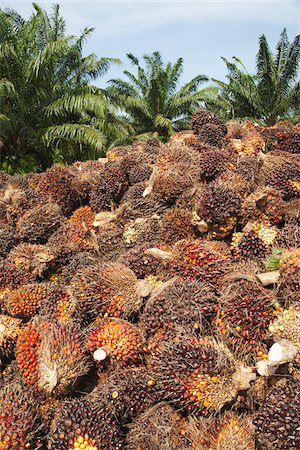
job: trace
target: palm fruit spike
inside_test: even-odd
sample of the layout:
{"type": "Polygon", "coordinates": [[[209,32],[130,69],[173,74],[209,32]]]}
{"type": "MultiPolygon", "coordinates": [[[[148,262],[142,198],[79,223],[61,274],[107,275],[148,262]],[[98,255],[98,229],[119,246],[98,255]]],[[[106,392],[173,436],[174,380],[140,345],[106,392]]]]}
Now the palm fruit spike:
{"type": "Polygon", "coordinates": [[[91,327],[87,336],[86,345],[87,350],[93,354],[93,358],[96,362],[100,373],[104,367],[131,367],[139,365],[142,361],[144,344],[144,340],[140,329],[132,324],[124,320],[111,318],[99,319],[91,327]]]}
{"type": "Polygon", "coordinates": [[[254,419],[253,423],[256,428],[256,436],[258,441],[265,450],[298,450],[300,446],[299,421],[300,411],[300,398],[299,394],[300,384],[299,380],[295,379],[281,380],[274,389],[269,392],[262,407],[254,419]]]}
{"type": "Polygon", "coordinates": [[[41,283],[32,283],[21,286],[19,289],[14,290],[7,298],[5,304],[7,310],[10,315],[24,319],[29,319],[37,314],[43,302],[46,297],[49,287],[48,285],[41,283]]]}
{"type": "Polygon", "coordinates": [[[281,309],[276,302],[275,294],[271,291],[265,288],[258,282],[245,279],[241,279],[230,283],[222,289],[219,305],[219,317],[216,322],[217,327],[221,332],[226,343],[233,349],[236,347],[245,351],[244,357],[250,361],[258,357],[267,357],[268,329],[269,325],[281,309]]]}
{"type": "Polygon", "coordinates": [[[16,222],[16,230],[20,240],[30,243],[35,243],[44,244],[48,239],[52,233],[58,229],[64,219],[60,206],[54,203],[48,203],[39,205],[26,211],[24,215],[16,222]]]}
{"type": "Polygon", "coordinates": [[[38,426],[37,404],[33,395],[21,385],[14,383],[10,383],[0,390],[0,401],[1,405],[0,422],[0,449],[3,450],[13,450],[11,449],[22,450],[32,448],[37,448],[38,442],[36,437],[38,426]]]}
{"type": "Polygon", "coordinates": [[[158,330],[167,328],[168,329],[174,330],[178,327],[183,327],[186,332],[200,331],[203,334],[207,334],[211,321],[215,314],[214,304],[216,301],[215,294],[207,287],[194,280],[191,281],[187,280],[171,280],[156,293],[148,300],[140,319],[142,325],[145,331],[147,338],[155,334],[158,330]]]}
{"type": "Polygon", "coordinates": [[[206,221],[210,226],[213,236],[222,238],[231,233],[236,224],[241,205],[241,200],[238,194],[236,194],[232,189],[224,188],[221,184],[211,183],[202,191],[199,201],[199,209],[198,213],[200,217],[206,221]]]}
{"type": "Polygon", "coordinates": [[[149,407],[156,403],[158,396],[155,386],[155,380],[150,375],[147,369],[143,367],[138,367],[129,369],[117,370],[94,389],[89,396],[91,400],[95,404],[101,408],[111,412],[119,424],[124,426],[133,420],[139,414],[149,407]]]}
{"type": "Polygon", "coordinates": [[[32,188],[47,201],[56,203],[61,207],[64,214],[70,214],[76,205],[78,198],[76,191],[72,186],[72,177],[67,167],[58,165],[54,165],[45,172],[33,175],[30,180],[29,183],[32,188]]]}
{"type": "Polygon", "coordinates": [[[32,281],[32,277],[28,274],[15,267],[15,265],[1,258],[0,259],[0,312],[2,308],[3,298],[11,292],[16,289],[23,285],[32,281]]]}
{"type": "Polygon", "coordinates": [[[191,212],[186,209],[182,208],[175,207],[166,211],[161,221],[161,233],[163,241],[167,244],[173,244],[179,240],[188,238],[193,239],[195,238],[195,229],[192,224],[193,216],[191,212]]]}
{"type": "Polygon", "coordinates": [[[158,388],[165,398],[184,410],[198,414],[205,414],[209,411],[218,411],[228,402],[234,399],[239,390],[249,389],[249,382],[255,379],[255,375],[250,368],[245,367],[236,360],[226,346],[211,338],[197,338],[181,336],[164,342],[151,353],[148,362],[152,372],[158,388]]]}
{"type": "Polygon", "coordinates": [[[48,434],[47,441],[49,450],[74,450],[78,449],[91,450],[119,450],[123,448],[123,435],[114,418],[105,411],[100,410],[94,407],[91,403],[84,399],[75,398],[64,400],[57,409],[48,434]]]}
{"type": "Polygon", "coordinates": [[[206,283],[214,289],[217,289],[218,282],[227,270],[230,261],[230,257],[211,247],[209,242],[201,239],[195,240],[186,240],[180,241],[173,246],[172,253],[164,260],[164,266],[168,272],[183,278],[195,279],[206,283]]]}
{"type": "Polygon", "coordinates": [[[38,381],[39,372],[38,363],[38,350],[40,346],[41,342],[41,330],[46,328],[50,326],[49,322],[42,321],[38,323],[34,322],[30,322],[19,332],[15,348],[15,352],[16,358],[18,365],[19,370],[25,382],[31,385],[35,385],[38,381]]]}
{"type": "Polygon", "coordinates": [[[292,304],[288,309],[285,309],[279,313],[275,320],[269,325],[269,330],[275,342],[279,342],[279,345],[281,340],[287,340],[297,348],[298,352],[296,356],[296,361],[300,363],[300,304],[292,304]]]}
{"type": "Polygon", "coordinates": [[[89,362],[88,357],[85,353],[83,336],[75,326],[69,325],[66,327],[52,324],[51,326],[41,332],[41,342],[37,351],[38,357],[38,387],[49,395],[66,395],[70,389],[74,386],[79,377],[85,375],[89,369],[89,362]]]}
{"type": "Polygon", "coordinates": [[[300,165],[295,163],[287,163],[279,167],[275,167],[275,169],[269,173],[266,179],[266,184],[274,188],[279,190],[284,200],[289,200],[300,197],[300,181],[299,183],[300,175],[300,165]]]}
{"type": "Polygon", "coordinates": [[[15,344],[17,337],[22,325],[22,321],[19,319],[4,315],[0,315],[0,359],[10,358],[13,353],[15,344]]]}
{"type": "Polygon", "coordinates": [[[11,250],[7,258],[9,262],[10,261],[19,269],[30,274],[34,277],[38,277],[42,276],[45,272],[53,266],[55,259],[55,253],[49,246],[45,245],[41,245],[22,243],[17,246],[11,250]]]}
{"type": "Polygon", "coordinates": [[[126,266],[120,263],[104,263],[100,265],[93,265],[78,271],[71,283],[71,291],[78,303],[80,309],[81,308],[94,318],[99,314],[106,314],[110,316],[126,318],[138,312],[142,304],[142,297],[139,292],[138,281],[133,271],[126,266]]]}
{"type": "Polygon", "coordinates": [[[191,447],[200,450],[255,450],[254,428],[249,417],[245,416],[239,416],[233,413],[225,413],[225,415],[219,417],[203,418],[198,419],[191,417],[188,422],[186,435],[191,443],[191,447]]]}
{"type": "Polygon", "coordinates": [[[171,449],[182,450],[190,448],[189,442],[185,437],[185,420],[179,413],[168,404],[163,402],[152,407],[147,410],[136,419],[130,427],[130,429],[126,439],[127,443],[126,450],[167,450],[171,449]]]}
{"type": "Polygon", "coordinates": [[[70,218],[70,222],[77,222],[84,223],[89,230],[94,230],[93,223],[95,219],[95,214],[91,209],[89,206],[84,206],[82,207],[81,207],[75,211],[74,212],[70,218]]]}
{"type": "Polygon", "coordinates": [[[241,210],[242,223],[245,224],[249,221],[257,220],[262,221],[267,221],[275,225],[279,223],[283,218],[283,214],[284,204],[281,197],[279,192],[274,189],[268,187],[264,187],[258,189],[253,193],[244,199],[241,210]]]}

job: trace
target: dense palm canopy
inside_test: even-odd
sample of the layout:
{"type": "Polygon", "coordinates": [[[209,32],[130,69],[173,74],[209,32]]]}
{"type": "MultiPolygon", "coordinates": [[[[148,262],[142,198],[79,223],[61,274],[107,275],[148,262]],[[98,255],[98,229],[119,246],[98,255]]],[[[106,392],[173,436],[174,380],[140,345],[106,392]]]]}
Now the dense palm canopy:
{"type": "Polygon", "coordinates": [[[226,118],[239,118],[245,117],[257,119],[272,125],[278,120],[299,115],[300,106],[300,82],[298,78],[300,58],[300,35],[296,36],[293,42],[289,42],[285,28],[276,47],[276,54],[272,53],[264,34],[259,39],[259,48],[256,60],[256,74],[249,74],[244,65],[238,58],[234,57],[232,63],[222,57],[228,69],[227,82],[223,82],[213,79],[219,88],[219,93],[215,95],[207,102],[207,106],[219,112],[226,118]]]}
{"type": "Polygon", "coordinates": [[[144,55],[145,69],[141,66],[138,58],[131,54],[126,54],[138,71],[136,75],[128,71],[123,71],[129,81],[118,79],[110,80],[107,92],[112,100],[126,115],[127,120],[130,122],[135,131],[136,135],[156,133],[162,136],[167,136],[171,134],[173,130],[178,130],[186,128],[191,114],[203,99],[206,98],[207,89],[199,90],[199,85],[209,79],[204,75],[198,75],[179,89],[179,80],[183,70],[183,59],[179,58],[174,64],[169,63],[165,64],[159,52],[154,52],[153,55],[144,55]]]}
{"type": "Polygon", "coordinates": [[[16,11],[0,9],[0,99],[1,103],[0,126],[0,138],[1,166],[12,172],[16,170],[22,171],[31,170],[38,164],[44,167],[59,159],[68,160],[76,158],[83,147],[93,148],[95,154],[100,152],[108,145],[106,131],[114,112],[109,107],[103,94],[89,83],[108,69],[111,63],[118,61],[108,58],[97,58],[93,53],[83,58],[82,51],[83,44],[93,30],[86,28],[79,37],[67,36],[65,32],[65,23],[60,14],[58,5],[54,6],[52,15],[48,16],[37,4],[33,4],[34,12],[26,22],[16,11]],[[97,105],[90,109],[88,106],[91,96],[97,105]],[[79,110],[78,105],[81,101],[81,107],[87,106],[79,110]]]}

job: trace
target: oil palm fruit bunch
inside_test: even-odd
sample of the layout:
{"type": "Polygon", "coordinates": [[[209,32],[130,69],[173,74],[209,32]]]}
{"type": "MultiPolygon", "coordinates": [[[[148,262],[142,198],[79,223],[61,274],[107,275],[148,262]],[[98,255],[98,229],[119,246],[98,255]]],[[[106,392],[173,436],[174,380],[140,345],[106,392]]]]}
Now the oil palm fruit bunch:
{"type": "Polygon", "coordinates": [[[0,317],[0,358],[1,360],[5,359],[9,359],[13,354],[16,341],[18,334],[21,329],[22,325],[22,320],[6,315],[1,314],[0,317]]]}
{"type": "Polygon", "coordinates": [[[15,353],[19,371],[24,381],[29,385],[36,386],[39,376],[39,364],[38,353],[42,338],[41,335],[42,330],[48,328],[52,325],[45,320],[36,320],[26,324],[26,326],[19,331],[15,349],[15,353]]]}
{"type": "Polygon", "coordinates": [[[50,324],[52,325],[41,331],[41,339],[40,344],[37,350],[38,360],[38,388],[43,391],[48,395],[60,396],[67,395],[74,386],[79,378],[87,373],[90,367],[88,355],[85,352],[83,335],[75,324],[70,323],[65,326],[50,324]]]}
{"type": "Polygon", "coordinates": [[[257,186],[260,182],[262,176],[261,173],[261,169],[262,163],[260,158],[256,156],[248,155],[244,155],[238,157],[235,171],[237,175],[241,176],[243,180],[247,183],[248,190],[253,191],[257,188],[257,186]]]}
{"type": "Polygon", "coordinates": [[[29,202],[25,190],[15,186],[12,184],[10,184],[0,191],[0,216],[2,220],[5,220],[9,223],[14,224],[19,218],[27,209],[29,206],[29,202]]]}
{"type": "Polygon", "coordinates": [[[268,187],[262,187],[264,188],[259,188],[254,192],[245,198],[243,201],[241,209],[241,223],[245,224],[250,221],[258,221],[262,222],[266,221],[276,225],[280,223],[283,219],[284,211],[284,204],[281,197],[280,193],[276,190],[268,187]]]}
{"type": "Polygon", "coordinates": [[[300,399],[299,395],[300,383],[298,379],[282,379],[268,394],[262,407],[258,412],[253,422],[256,429],[256,436],[259,443],[265,450],[297,450],[300,446],[299,424],[300,406],[300,399]]]}
{"type": "Polygon", "coordinates": [[[60,274],[63,280],[64,284],[68,285],[71,280],[78,270],[88,266],[96,263],[98,259],[97,256],[87,251],[79,251],[79,252],[70,257],[64,266],[62,266],[60,274]]]}
{"type": "Polygon", "coordinates": [[[192,131],[197,135],[201,135],[202,130],[204,125],[215,125],[218,129],[218,133],[224,137],[227,132],[227,128],[223,120],[219,118],[216,114],[210,111],[204,109],[196,110],[192,116],[191,127],[192,131]]]}
{"type": "Polygon", "coordinates": [[[244,390],[250,387],[250,381],[255,380],[255,375],[250,368],[245,367],[235,359],[233,355],[226,346],[212,338],[199,338],[183,336],[178,336],[162,343],[153,350],[150,354],[148,362],[159,390],[163,393],[163,397],[184,410],[198,414],[205,414],[209,411],[217,412],[227,403],[235,398],[239,390],[244,390]]]}
{"type": "Polygon", "coordinates": [[[50,428],[50,431],[47,437],[48,450],[68,450],[72,449],[97,450],[118,450],[123,448],[123,433],[116,423],[115,420],[107,411],[98,409],[85,399],[75,398],[64,400],[57,409],[50,428]]]}
{"type": "Polygon", "coordinates": [[[150,408],[136,418],[130,427],[126,440],[127,445],[125,446],[126,450],[135,450],[139,449],[148,450],[166,450],[170,449],[183,450],[190,448],[188,440],[184,437],[185,431],[185,420],[177,411],[168,404],[163,402],[156,405],[150,408]]]}
{"type": "Polygon", "coordinates": [[[272,253],[272,246],[275,240],[277,233],[277,228],[266,222],[249,222],[244,228],[242,232],[233,233],[231,246],[234,254],[238,259],[251,259],[262,260],[272,253]]]}
{"type": "Polygon", "coordinates": [[[237,222],[237,217],[239,213],[241,205],[241,200],[239,195],[233,190],[222,186],[222,184],[212,182],[203,190],[199,198],[198,215],[207,222],[211,230],[213,237],[223,238],[232,232],[237,222]]]}
{"type": "Polygon", "coordinates": [[[29,186],[46,201],[57,204],[61,207],[63,214],[70,214],[76,207],[78,200],[78,196],[72,185],[72,177],[67,167],[61,166],[56,164],[42,173],[36,174],[31,177],[29,181],[29,186]]]}
{"type": "Polygon", "coordinates": [[[289,200],[300,197],[300,181],[299,183],[300,175],[300,163],[292,163],[286,163],[279,167],[275,167],[266,177],[266,185],[270,186],[278,190],[282,196],[283,200],[289,200]]]}
{"type": "Polygon", "coordinates": [[[279,273],[280,275],[278,281],[278,296],[281,302],[286,306],[299,300],[300,282],[300,248],[291,249],[282,253],[282,255],[279,255],[278,262],[279,273]]]}
{"type": "Polygon", "coordinates": [[[161,233],[164,244],[173,244],[178,241],[182,239],[192,239],[196,238],[194,225],[192,225],[193,217],[192,213],[186,209],[182,208],[175,207],[167,210],[163,216],[161,222],[161,233]]]}
{"type": "Polygon", "coordinates": [[[123,237],[123,229],[119,226],[114,223],[100,229],[97,236],[97,253],[102,261],[115,261],[127,248],[124,242],[123,237]]]}
{"type": "Polygon", "coordinates": [[[274,292],[263,287],[259,281],[249,274],[241,274],[235,278],[226,282],[222,287],[220,300],[218,306],[218,318],[216,322],[217,327],[230,349],[238,348],[244,358],[254,361],[256,357],[266,357],[269,337],[269,326],[281,309],[277,302],[274,292]]]}
{"type": "Polygon", "coordinates": [[[227,129],[226,140],[233,139],[241,139],[245,137],[250,134],[249,129],[248,131],[245,127],[244,128],[242,123],[233,120],[227,122],[227,129]]]}
{"type": "Polygon", "coordinates": [[[182,240],[175,244],[170,255],[166,255],[164,262],[164,266],[168,273],[184,278],[194,279],[206,283],[214,289],[217,289],[218,282],[227,270],[230,262],[230,256],[222,252],[208,241],[206,241],[199,238],[195,240],[182,240]]]}
{"type": "Polygon", "coordinates": [[[76,162],[69,166],[69,172],[72,177],[72,187],[78,195],[80,203],[86,204],[89,201],[91,189],[95,187],[99,182],[102,173],[104,169],[104,164],[97,160],[94,161],[76,162]]]}
{"type": "Polygon", "coordinates": [[[156,293],[155,291],[146,304],[140,319],[147,338],[151,337],[161,330],[171,331],[176,335],[176,329],[181,328],[188,332],[198,332],[204,335],[209,333],[211,321],[215,314],[215,310],[214,306],[217,300],[213,291],[207,286],[194,280],[175,280],[167,281],[156,293]]]}
{"type": "Polygon", "coordinates": [[[71,285],[71,291],[77,302],[79,308],[84,311],[94,319],[99,314],[125,318],[129,317],[138,312],[142,304],[142,297],[139,291],[139,286],[137,278],[133,271],[125,265],[117,263],[105,263],[89,266],[78,271],[73,278],[71,285]]]}
{"type": "Polygon", "coordinates": [[[220,175],[226,170],[235,168],[234,160],[226,150],[207,145],[203,145],[198,147],[199,156],[200,176],[201,181],[212,181],[220,175]]]}
{"type": "Polygon", "coordinates": [[[83,206],[74,211],[74,212],[70,218],[70,222],[77,222],[85,224],[85,225],[89,230],[93,230],[94,228],[93,224],[95,220],[95,214],[91,209],[89,206],[83,206]]]}
{"type": "Polygon", "coordinates": [[[11,383],[0,389],[0,400],[1,404],[0,423],[0,450],[10,450],[14,449],[18,450],[22,450],[30,448],[39,448],[42,442],[38,442],[37,436],[39,426],[38,419],[38,408],[36,399],[24,386],[17,383],[11,383]]]}
{"type": "Polygon", "coordinates": [[[54,231],[56,231],[65,219],[62,213],[61,207],[55,203],[48,202],[45,204],[40,204],[26,211],[19,219],[16,223],[16,231],[18,236],[21,241],[29,243],[35,243],[42,244],[46,243],[48,239],[54,231]]]}
{"type": "Polygon", "coordinates": [[[299,365],[300,361],[300,303],[295,303],[288,308],[283,310],[278,314],[276,318],[269,326],[269,330],[271,334],[274,341],[279,343],[283,340],[288,341],[295,347],[297,351],[295,360],[299,365]]]}
{"type": "Polygon", "coordinates": [[[49,287],[46,283],[31,283],[22,286],[9,294],[5,300],[5,307],[9,314],[14,317],[18,317],[22,319],[28,320],[39,312],[39,310],[46,297],[49,287]]]}
{"type": "Polygon", "coordinates": [[[54,250],[47,245],[42,245],[26,243],[21,243],[12,249],[8,255],[7,260],[11,262],[19,269],[29,274],[33,277],[42,277],[49,270],[54,267],[56,260],[56,255],[54,250]]]}
{"type": "Polygon", "coordinates": [[[86,338],[86,345],[87,351],[91,352],[96,363],[100,374],[103,370],[108,369],[131,367],[141,365],[143,358],[144,338],[140,329],[131,323],[121,319],[109,318],[99,319],[91,326],[86,338]]]}
{"type": "Polygon", "coordinates": [[[214,417],[197,419],[192,417],[189,418],[187,428],[186,435],[191,443],[191,447],[200,450],[255,450],[255,444],[254,429],[249,416],[242,416],[231,412],[228,412],[216,418],[214,417]]]}
{"type": "Polygon", "coordinates": [[[16,231],[14,226],[5,222],[0,222],[0,257],[1,257],[5,258],[11,249],[18,243],[18,239],[16,235],[16,231]]]}
{"type": "Polygon", "coordinates": [[[197,133],[198,141],[205,144],[212,145],[218,147],[222,147],[224,143],[224,138],[227,132],[227,128],[225,124],[218,125],[214,123],[207,123],[202,125],[197,133]]]}
{"type": "Polygon", "coordinates": [[[119,203],[122,197],[128,188],[129,184],[128,179],[128,171],[124,164],[113,161],[107,164],[106,164],[99,181],[97,185],[91,189],[90,196],[90,206],[93,212],[97,213],[101,211],[109,211],[119,203]]]}
{"type": "Polygon", "coordinates": [[[40,309],[40,315],[49,317],[54,322],[62,325],[67,324],[73,320],[80,322],[84,321],[80,314],[80,308],[78,308],[78,302],[74,297],[69,287],[65,285],[59,285],[52,286],[48,291],[46,296],[40,309]]]}
{"type": "Polygon", "coordinates": [[[293,223],[299,225],[300,225],[300,198],[296,198],[292,200],[284,203],[284,207],[285,223],[293,223]]]}
{"type": "Polygon", "coordinates": [[[277,145],[280,151],[284,151],[297,154],[300,154],[300,132],[289,130],[290,131],[279,132],[277,135],[278,140],[277,141],[277,145]]]}
{"type": "Polygon", "coordinates": [[[150,244],[146,243],[147,244],[138,244],[133,247],[128,249],[123,253],[122,253],[118,259],[118,262],[124,264],[130,268],[139,279],[143,279],[149,276],[155,276],[159,272],[161,263],[153,258],[144,253],[149,248],[150,244]]]}
{"type": "Polygon", "coordinates": [[[135,367],[133,368],[117,370],[97,386],[89,395],[90,400],[100,408],[110,412],[116,419],[119,425],[123,426],[129,423],[138,415],[153,405],[158,401],[159,395],[156,390],[155,381],[150,375],[148,370],[144,367],[135,367]]]}
{"type": "Polygon", "coordinates": [[[152,215],[151,217],[145,218],[138,218],[133,221],[129,221],[123,228],[123,238],[125,242],[128,247],[139,244],[151,244],[161,242],[163,238],[162,233],[161,222],[160,217],[156,215],[152,215]]]}
{"type": "Polygon", "coordinates": [[[282,228],[278,230],[274,243],[275,246],[280,248],[289,250],[290,249],[300,247],[300,226],[296,224],[290,223],[285,224],[282,228]]]}
{"type": "Polygon", "coordinates": [[[8,295],[13,291],[23,285],[32,281],[32,277],[27,273],[19,269],[13,264],[2,258],[0,258],[0,312],[3,308],[3,298],[8,295]]]}

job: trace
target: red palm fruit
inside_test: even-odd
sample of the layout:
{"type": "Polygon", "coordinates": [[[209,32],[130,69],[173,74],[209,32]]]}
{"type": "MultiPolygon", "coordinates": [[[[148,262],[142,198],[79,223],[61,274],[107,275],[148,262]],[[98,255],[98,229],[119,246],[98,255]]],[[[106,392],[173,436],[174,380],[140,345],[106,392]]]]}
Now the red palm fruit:
{"type": "Polygon", "coordinates": [[[83,449],[88,450],[121,450],[123,447],[123,435],[115,420],[107,411],[98,409],[85,399],[74,398],[64,400],[57,409],[47,437],[48,449],[51,450],[83,449]]]}
{"type": "Polygon", "coordinates": [[[38,443],[36,437],[38,426],[38,422],[37,405],[36,400],[32,394],[23,386],[16,383],[11,383],[0,390],[0,401],[1,405],[0,420],[0,450],[10,450],[14,449],[18,450],[22,450],[30,448],[37,448],[38,443]]]}
{"type": "Polygon", "coordinates": [[[50,326],[49,322],[43,321],[38,323],[34,322],[30,322],[19,332],[16,344],[15,351],[16,358],[18,365],[19,370],[25,382],[31,385],[35,385],[38,381],[39,372],[38,361],[38,351],[41,344],[41,330],[46,328],[50,326]]]}
{"type": "Polygon", "coordinates": [[[13,353],[15,345],[16,340],[19,332],[20,332],[22,325],[22,321],[19,319],[4,315],[0,315],[0,359],[6,358],[10,358],[13,353]]]}
{"type": "Polygon", "coordinates": [[[83,224],[90,230],[94,230],[93,223],[95,219],[95,214],[91,209],[89,206],[84,206],[79,208],[75,211],[74,212],[70,218],[70,222],[78,222],[83,224]]]}
{"type": "Polygon", "coordinates": [[[106,319],[99,319],[92,326],[87,336],[86,345],[87,350],[93,353],[93,359],[97,362],[100,372],[105,366],[109,368],[122,367],[130,367],[139,365],[142,361],[143,355],[144,339],[141,330],[134,325],[126,321],[119,319],[108,318],[106,319]]]}
{"type": "Polygon", "coordinates": [[[239,279],[235,281],[229,281],[227,285],[223,286],[219,304],[219,317],[216,321],[217,328],[219,329],[226,343],[233,349],[238,348],[244,355],[247,360],[253,361],[258,357],[266,356],[269,336],[269,325],[281,309],[276,301],[276,297],[273,291],[268,290],[255,280],[251,281],[247,279],[239,279]]]}
{"type": "Polygon", "coordinates": [[[185,428],[186,426],[184,418],[171,406],[166,403],[160,403],[148,409],[142,414],[136,418],[130,427],[129,432],[126,439],[127,443],[126,450],[165,450],[170,449],[183,450],[191,447],[188,440],[185,436],[185,428]]]}
{"type": "Polygon", "coordinates": [[[211,338],[198,338],[183,336],[174,337],[162,343],[151,353],[148,362],[153,377],[164,399],[168,400],[187,411],[204,414],[208,411],[218,411],[228,402],[232,401],[239,391],[250,387],[249,382],[256,378],[251,369],[245,367],[237,361],[227,347],[211,338]]]}
{"type": "Polygon", "coordinates": [[[38,360],[38,387],[48,395],[66,395],[75,385],[78,378],[84,375],[88,372],[90,366],[88,357],[85,352],[83,336],[79,331],[77,327],[71,324],[63,326],[53,324],[40,332],[41,338],[40,344],[37,350],[38,360]]]}
{"type": "Polygon", "coordinates": [[[300,383],[298,379],[281,380],[268,394],[262,407],[258,412],[253,422],[256,429],[255,433],[258,441],[263,448],[267,450],[296,450],[300,448],[299,420],[300,410],[300,400],[299,393],[300,383]]]}
{"type": "Polygon", "coordinates": [[[35,277],[40,277],[49,269],[55,264],[55,252],[49,246],[45,245],[41,245],[22,243],[12,249],[8,255],[7,260],[12,262],[17,268],[35,277]]]}
{"type": "Polygon", "coordinates": [[[118,423],[123,426],[129,423],[139,414],[149,407],[156,403],[159,397],[155,385],[155,381],[150,375],[148,370],[144,367],[136,367],[127,369],[117,370],[101,383],[89,394],[89,398],[100,408],[110,412],[116,418],[118,423]]]}
{"type": "Polygon", "coordinates": [[[24,319],[29,319],[37,314],[46,296],[49,289],[49,285],[42,283],[32,283],[21,286],[19,289],[14,290],[7,298],[5,303],[7,311],[10,315],[18,317],[24,319]]]}
{"type": "Polygon", "coordinates": [[[23,216],[20,217],[16,224],[16,230],[20,240],[30,243],[36,243],[43,244],[47,241],[51,234],[59,228],[64,219],[60,206],[54,203],[47,203],[45,204],[41,204],[25,212],[23,216]]]}

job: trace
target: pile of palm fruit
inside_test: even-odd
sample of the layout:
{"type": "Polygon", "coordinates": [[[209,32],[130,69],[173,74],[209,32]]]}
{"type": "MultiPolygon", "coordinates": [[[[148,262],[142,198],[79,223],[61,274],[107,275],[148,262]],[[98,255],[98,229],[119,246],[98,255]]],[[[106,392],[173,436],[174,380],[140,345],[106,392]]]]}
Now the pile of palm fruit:
{"type": "Polygon", "coordinates": [[[297,450],[300,446],[300,128],[284,121],[270,127],[261,127],[252,123],[224,122],[211,112],[200,110],[193,115],[190,130],[174,134],[167,144],[149,140],[109,150],[105,159],[75,163],[68,167],[56,165],[44,172],[18,176],[0,173],[0,441],[0,449],[106,450],[209,450],[297,450]]]}

